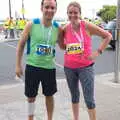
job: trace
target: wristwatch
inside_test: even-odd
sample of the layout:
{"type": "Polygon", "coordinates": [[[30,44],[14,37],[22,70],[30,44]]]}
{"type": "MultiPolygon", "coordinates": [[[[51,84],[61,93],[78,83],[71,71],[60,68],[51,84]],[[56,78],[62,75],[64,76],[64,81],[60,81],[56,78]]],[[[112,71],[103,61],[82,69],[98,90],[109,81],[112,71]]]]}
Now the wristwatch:
{"type": "Polygon", "coordinates": [[[97,51],[100,55],[101,54],[104,52],[100,49],[97,49],[97,51]]]}

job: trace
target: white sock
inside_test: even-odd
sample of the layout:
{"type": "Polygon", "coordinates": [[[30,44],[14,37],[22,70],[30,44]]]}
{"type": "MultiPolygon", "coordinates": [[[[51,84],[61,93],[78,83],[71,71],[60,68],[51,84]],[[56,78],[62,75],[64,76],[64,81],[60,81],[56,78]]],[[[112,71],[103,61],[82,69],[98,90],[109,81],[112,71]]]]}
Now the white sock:
{"type": "Polygon", "coordinates": [[[34,115],[35,109],[35,103],[33,102],[28,102],[28,115],[31,116],[29,115],[34,115]]]}

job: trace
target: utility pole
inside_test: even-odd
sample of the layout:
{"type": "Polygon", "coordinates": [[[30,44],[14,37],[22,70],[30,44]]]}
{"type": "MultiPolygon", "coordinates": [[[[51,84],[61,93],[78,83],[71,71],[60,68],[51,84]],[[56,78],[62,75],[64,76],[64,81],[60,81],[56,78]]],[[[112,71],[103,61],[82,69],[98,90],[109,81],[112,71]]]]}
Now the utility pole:
{"type": "Polygon", "coordinates": [[[116,19],[117,17],[116,24],[116,32],[117,32],[116,36],[117,34],[116,39],[117,37],[116,44],[116,50],[115,53],[116,51],[115,56],[116,56],[115,63],[115,81],[116,83],[120,83],[119,77],[119,73],[120,59],[120,0],[118,0],[117,3],[117,10],[116,19]]]}
{"type": "Polygon", "coordinates": [[[22,0],[22,12],[23,20],[25,18],[24,15],[25,10],[24,7],[24,0],[22,0]]]}
{"type": "Polygon", "coordinates": [[[9,17],[11,18],[12,17],[11,14],[11,0],[9,0],[9,17]]]}
{"type": "Polygon", "coordinates": [[[95,9],[93,7],[92,12],[92,19],[95,20],[95,9]]]}

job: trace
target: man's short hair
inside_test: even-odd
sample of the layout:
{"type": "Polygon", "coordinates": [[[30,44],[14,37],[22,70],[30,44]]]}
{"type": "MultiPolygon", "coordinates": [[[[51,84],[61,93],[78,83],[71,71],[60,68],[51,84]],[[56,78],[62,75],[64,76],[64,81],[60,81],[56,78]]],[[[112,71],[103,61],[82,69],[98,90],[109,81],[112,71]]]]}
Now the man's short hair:
{"type": "MultiPolygon", "coordinates": [[[[43,6],[44,2],[44,0],[41,1],[41,6],[43,6]]],[[[57,6],[57,1],[55,0],[56,4],[57,6]]]]}

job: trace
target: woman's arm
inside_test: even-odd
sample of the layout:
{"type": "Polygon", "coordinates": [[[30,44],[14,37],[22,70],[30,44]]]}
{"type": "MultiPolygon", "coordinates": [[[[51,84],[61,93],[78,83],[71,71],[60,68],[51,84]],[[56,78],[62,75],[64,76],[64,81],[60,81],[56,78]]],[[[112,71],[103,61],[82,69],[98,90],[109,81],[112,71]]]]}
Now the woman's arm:
{"type": "Polygon", "coordinates": [[[112,39],[112,35],[110,33],[103,29],[91,23],[87,22],[86,23],[86,28],[90,34],[91,35],[96,35],[102,37],[100,38],[104,38],[103,39],[100,45],[99,46],[98,51],[99,53],[105,50],[105,49],[111,40],[112,39]]]}
{"type": "Polygon", "coordinates": [[[58,44],[60,48],[60,49],[65,50],[66,49],[66,45],[64,44],[64,40],[65,28],[61,27],[59,29],[58,42],[58,44]]]}

